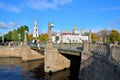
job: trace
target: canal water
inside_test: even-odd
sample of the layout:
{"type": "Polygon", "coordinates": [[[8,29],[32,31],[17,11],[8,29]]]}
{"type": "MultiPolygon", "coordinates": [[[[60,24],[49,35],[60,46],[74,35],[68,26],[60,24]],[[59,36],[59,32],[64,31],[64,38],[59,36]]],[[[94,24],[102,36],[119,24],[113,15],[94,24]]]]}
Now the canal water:
{"type": "Polygon", "coordinates": [[[50,74],[44,73],[44,60],[39,60],[24,62],[22,62],[21,58],[0,58],[0,80],[71,80],[70,77],[70,71],[69,69],[65,69],[61,71],[57,72],[53,74],[50,74]]]}

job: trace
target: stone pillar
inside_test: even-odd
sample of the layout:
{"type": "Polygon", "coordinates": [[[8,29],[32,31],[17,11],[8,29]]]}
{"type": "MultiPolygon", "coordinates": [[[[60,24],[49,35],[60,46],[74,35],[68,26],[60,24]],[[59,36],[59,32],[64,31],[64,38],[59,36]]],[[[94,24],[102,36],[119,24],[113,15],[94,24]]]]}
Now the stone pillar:
{"type": "Polygon", "coordinates": [[[68,68],[70,65],[70,61],[66,58],[60,54],[58,52],[57,48],[53,48],[52,39],[51,33],[52,35],[51,30],[52,26],[53,27],[49,21],[48,26],[48,39],[47,44],[45,48],[44,55],[44,71],[48,73],[50,72],[54,72],[64,69],[64,68],[68,68]]]}
{"type": "Polygon", "coordinates": [[[52,40],[52,36],[51,29],[53,26],[49,21],[48,23],[48,39],[47,43],[46,48],[53,48],[52,40]]]}
{"type": "Polygon", "coordinates": [[[89,30],[89,36],[88,41],[91,42],[92,42],[91,35],[91,30],[89,30]]]}
{"type": "Polygon", "coordinates": [[[4,43],[4,34],[2,37],[2,43],[4,43]]]}
{"type": "Polygon", "coordinates": [[[23,45],[27,45],[27,31],[25,29],[24,36],[24,41],[23,45]]]}
{"type": "Polygon", "coordinates": [[[103,43],[103,37],[100,38],[100,43],[103,43]]]}
{"type": "Polygon", "coordinates": [[[114,44],[116,46],[118,46],[118,41],[115,41],[114,44]]]}
{"type": "Polygon", "coordinates": [[[23,61],[27,61],[28,60],[28,56],[30,53],[30,46],[27,45],[27,31],[25,29],[24,34],[24,41],[22,46],[20,46],[20,50],[21,48],[20,53],[23,61]]]}
{"type": "Polygon", "coordinates": [[[87,53],[88,51],[89,53],[89,42],[85,41],[83,44],[83,52],[87,53]]]}
{"type": "Polygon", "coordinates": [[[60,47],[62,47],[62,42],[63,44],[62,39],[62,32],[61,34],[61,38],[60,43],[60,47]]]}

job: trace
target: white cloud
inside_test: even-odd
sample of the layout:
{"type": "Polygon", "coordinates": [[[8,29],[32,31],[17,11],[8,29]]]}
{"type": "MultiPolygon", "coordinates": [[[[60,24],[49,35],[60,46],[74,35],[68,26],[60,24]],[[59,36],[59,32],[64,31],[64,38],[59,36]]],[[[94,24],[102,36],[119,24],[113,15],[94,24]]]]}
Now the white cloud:
{"type": "Polygon", "coordinates": [[[17,27],[19,24],[15,22],[7,22],[9,23],[0,22],[0,29],[7,29],[13,27],[17,27]]]}
{"type": "Polygon", "coordinates": [[[53,0],[53,3],[57,5],[62,5],[67,4],[73,1],[71,0],[53,0]]]}
{"type": "Polygon", "coordinates": [[[12,12],[16,12],[19,13],[21,11],[20,8],[11,4],[8,4],[0,2],[0,9],[2,9],[6,11],[12,12]]]}
{"type": "Polygon", "coordinates": [[[16,27],[20,24],[13,22],[9,22],[8,25],[10,27],[16,27]]]}
{"type": "Polygon", "coordinates": [[[28,8],[39,10],[54,9],[60,8],[59,7],[64,5],[67,4],[71,3],[73,1],[71,0],[22,0],[19,2],[15,1],[17,4],[10,3],[0,2],[0,9],[10,12],[13,12],[20,13],[22,9],[27,7],[28,8]]]}
{"type": "Polygon", "coordinates": [[[73,1],[71,0],[50,0],[52,1],[46,0],[26,0],[25,2],[25,6],[28,6],[26,7],[39,10],[52,9],[57,9],[58,7],[69,3],[73,1]]]}
{"type": "Polygon", "coordinates": [[[105,8],[101,8],[101,10],[108,11],[116,10],[120,10],[120,6],[118,7],[113,7],[105,8]]]}
{"type": "Polygon", "coordinates": [[[6,33],[0,32],[0,36],[2,36],[6,33]]]}
{"type": "Polygon", "coordinates": [[[4,22],[0,22],[0,28],[5,29],[7,28],[7,26],[4,22]]]}
{"type": "Polygon", "coordinates": [[[61,32],[60,31],[55,29],[53,29],[52,32],[53,33],[57,34],[61,32]]]}

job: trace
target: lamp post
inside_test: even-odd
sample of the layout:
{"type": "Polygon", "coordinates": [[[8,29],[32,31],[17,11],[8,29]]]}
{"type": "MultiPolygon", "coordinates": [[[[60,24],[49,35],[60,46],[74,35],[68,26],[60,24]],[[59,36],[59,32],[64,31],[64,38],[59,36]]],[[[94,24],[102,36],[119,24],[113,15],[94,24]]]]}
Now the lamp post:
{"type": "Polygon", "coordinates": [[[54,28],[54,24],[49,22],[48,23],[48,37],[47,46],[45,47],[49,48],[53,48],[52,39],[52,34],[51,30],[53,26],[54,28]]]}

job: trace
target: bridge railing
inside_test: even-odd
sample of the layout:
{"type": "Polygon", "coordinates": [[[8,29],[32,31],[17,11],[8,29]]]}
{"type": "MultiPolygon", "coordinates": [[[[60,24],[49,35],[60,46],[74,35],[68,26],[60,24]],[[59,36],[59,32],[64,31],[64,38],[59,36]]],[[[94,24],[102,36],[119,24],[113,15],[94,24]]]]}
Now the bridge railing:
{"type": "Polygon", "coordinates": [[[81,50],[82,46],[82,44],[54,44],[52,45],[56,48],[58,48],[71,49],[76,49],[74,50],[78,49],[81,50]]]}
{"type": "Polygon", "coordinates": [[[107,53],[107,46],[103,44],[90,44],[89,48],[90,46],[89,50],[94,53],[98,53],[97,54],[105,56],[107,53]]]}
{"type": "Polygon", "coordinates": [[[120,64],[120,46],[112,46],[111,51],[111,59],[115,62],[119,64],[120,64]]]}

